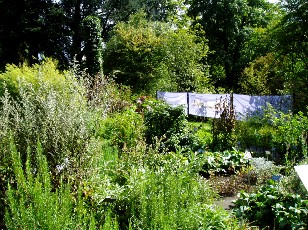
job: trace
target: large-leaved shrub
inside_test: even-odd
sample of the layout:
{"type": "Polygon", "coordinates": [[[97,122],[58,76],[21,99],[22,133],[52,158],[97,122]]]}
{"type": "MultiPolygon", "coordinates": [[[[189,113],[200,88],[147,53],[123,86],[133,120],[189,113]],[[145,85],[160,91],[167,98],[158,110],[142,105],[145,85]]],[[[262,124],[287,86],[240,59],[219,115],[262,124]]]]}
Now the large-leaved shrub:
{"type": "Polygon", "coordinates": [[[255,193],[250,194],[243,192],[240,195],[239,199],[235,203],[235,207],[234,211],[238,217],[246,218],[249,222],[262,228],[277,229],[307,229],[308,223],[307,214],[308,216],[308,201],[302,199],[299,195],[287,193],[280,189],[278,184],[270,180],[269,184],[262,186],[260,190],[255,193]]]}

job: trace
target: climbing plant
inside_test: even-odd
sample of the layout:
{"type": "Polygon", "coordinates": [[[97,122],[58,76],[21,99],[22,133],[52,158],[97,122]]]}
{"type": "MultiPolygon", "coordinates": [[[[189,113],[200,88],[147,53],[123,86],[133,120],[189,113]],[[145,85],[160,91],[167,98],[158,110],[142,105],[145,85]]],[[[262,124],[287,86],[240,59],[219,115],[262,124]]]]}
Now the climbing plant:
{"type": "Polygon", "coordinates": [[[100,20],[98,17],[92,16],[88,16],[83,20],[83,24],[85,40],[84,54],[85,58],[85,63],[84,63],[87,70],[90,75],[94,75],[100,73],[102,73],[102,62],[103,64],[102,53],[103,49],[102,44],[103,44],[101,34],[101,30],[100,20]]]}

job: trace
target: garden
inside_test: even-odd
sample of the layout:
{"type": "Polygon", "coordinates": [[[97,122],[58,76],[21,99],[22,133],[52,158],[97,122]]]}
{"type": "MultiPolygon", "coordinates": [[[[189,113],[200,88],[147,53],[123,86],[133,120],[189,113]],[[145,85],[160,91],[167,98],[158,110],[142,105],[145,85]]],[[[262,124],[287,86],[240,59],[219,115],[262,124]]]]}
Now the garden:
{"type": "Polygon", "coordinates": [[[6,70],[0,74],[1,87],[0,94],[0,228],[7,229],[192,229],[308,229],[308,194],[295,171],[294,166],[308,163],[307,148],[308,116],[302,112],[285,114],[269,109],[261,116],[254,116],[241,121],[235,120],[232,111],[224,111],[219,119],[210,119],[187,116],[182,107],[172,107],[149,96],[134,96],[128,87],[118,84],[106,77],[91,78],[77,66],[62,72],[57,69],[55,61],[47,60],[40,64],[19,66],[7,65],[6,70]],[[229,197],[236,197],[231,207],[225,210],[219,202],[229,197]]]}

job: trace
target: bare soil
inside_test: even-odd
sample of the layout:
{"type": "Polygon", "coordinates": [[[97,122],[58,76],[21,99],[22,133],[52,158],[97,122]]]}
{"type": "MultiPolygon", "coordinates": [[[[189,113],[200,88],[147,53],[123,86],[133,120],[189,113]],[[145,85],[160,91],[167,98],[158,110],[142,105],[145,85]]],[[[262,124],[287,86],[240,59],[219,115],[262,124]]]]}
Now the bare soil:
{"type": "Polygon", "coordinates": [[[245,191],[250,192],[254,190],[255,188],[255,182],[250,180],[244,175],[231,175],[227,176],[212,176],[208,178],[208,182],[213,189],[222,197],[216,201],[215,204],[219,206],[221,206],[225,209],[228,210],[232,209],[233,203],[238,197],[238,195],[242,190],[245,191]]]}

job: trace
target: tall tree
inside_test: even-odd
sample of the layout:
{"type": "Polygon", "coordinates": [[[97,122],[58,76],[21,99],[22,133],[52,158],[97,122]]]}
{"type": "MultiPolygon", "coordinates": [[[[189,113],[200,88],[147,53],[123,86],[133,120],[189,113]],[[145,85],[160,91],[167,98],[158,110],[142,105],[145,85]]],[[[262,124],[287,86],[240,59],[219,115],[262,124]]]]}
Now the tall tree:
{"type": "Polygon", "coordinates": [[[145,12],[147,18],[151,20],[160,21],[164,21],[164,22],[172,20],[182,9],[186,7],[184,3],[185,0],[130,0],[103,0],[100,5],[99,16],[102,22],[103,36],[106,42],[108,38],[109,33],[115,25],[119,22],[127,22],[132,14],[139,12],[141,10],[145,12]]]}
{"type": "Polygon", "coordinates": [[[285,14],[281,21],[276,28],[274,35],[277,42],[276,49],[279,59],[283,60],[283,64],[281,68],[284,76],[286,89],[289,93],[294,93],[295,110],[306,110],[306,106],[308,103],[308,35],[308,2],[305,0],[285,0],[281,2],[281,7],[285,10],[285,14]]]}
{"type": "Polygon", "coordinates": [[[86,59],[85,61],[85,65],[89,74],[93,76],[98,73],[102,73],[102,62],[103,62],[102,58],[103,46],[102,48],[103,42],[102,44],[101,29],[100,19],[94,16],[87,16],[83,21],[83,28],[85,36],[85,41],[84,54],[86,59]]]}
{"type": "Polygon", "coordinates": [[[68,41],[65,32],[65,28],[62,9],[55,3],[51,0],[28,0],[24,1],[8,0],[0,0],[0,69],[4,68],[5,64],[10,63],[17,64],[21,62],[27,62],[30,64],[37,62],[42,55],[53,57],[64,62],[66,59],[63,47],[67,44],[68,41]]]}
{"type": "Polygon", "coordinates": [[[172,0],[57,0],[26,0],[22,1],[12,0],[0,0],[0,69],[4,69],[5,63],[12,63],[17,64],[25,61],[30,64],[38,61],[43,56],[56,58],[60,62],[61,66],[65,67],[75,59],[81,64],[86,52],[85,45],[90,43],[87,40],[89,37],[84,27],[84,19],[90,16],[99,18],[101,25],[101,35],[106,42],[109,38],[109,33],[116,24],[121,21],[128,21],[131,14],[137,12],[142,8],[146,13],[148,18],[163,21],[170,20],[177,15],[178,10],[183,6],[183,0],[176,1],[172,0]]]}
{"type": "Polygon", "coordinates": [[[13,63],[17,63],[20,61],[27,60],[32,62],[34,58],[37,58],[37,56],[40,44],[40,16],[43,5],[43,1],[39,0],[23,1],[16,1],[2,0],[0,3],[0,33],[1,53],[0,60],[2,68],[6,62],[13,63]]]}
{"type": "Polygon", "coordinates": [[[253,31],[252,28],[257,27],[266,27],[267,23],[266,16],[270,4],[263,0],[206,0],[202,1],[196,0],[187,0],[190,5],[189,11],[189,15],[193,17],[196,23],[199,23],[205,31],[206,36],[209,41],[209,47],[212,52],[208,57],[208,61],[211,67],[211,77],[216,86],[220,86],[224,87],[228,90],[236,90],[238,87],[238,80],[242,71],[249,61],[244,59],[242,56],[245,45],[253,31]]]}

